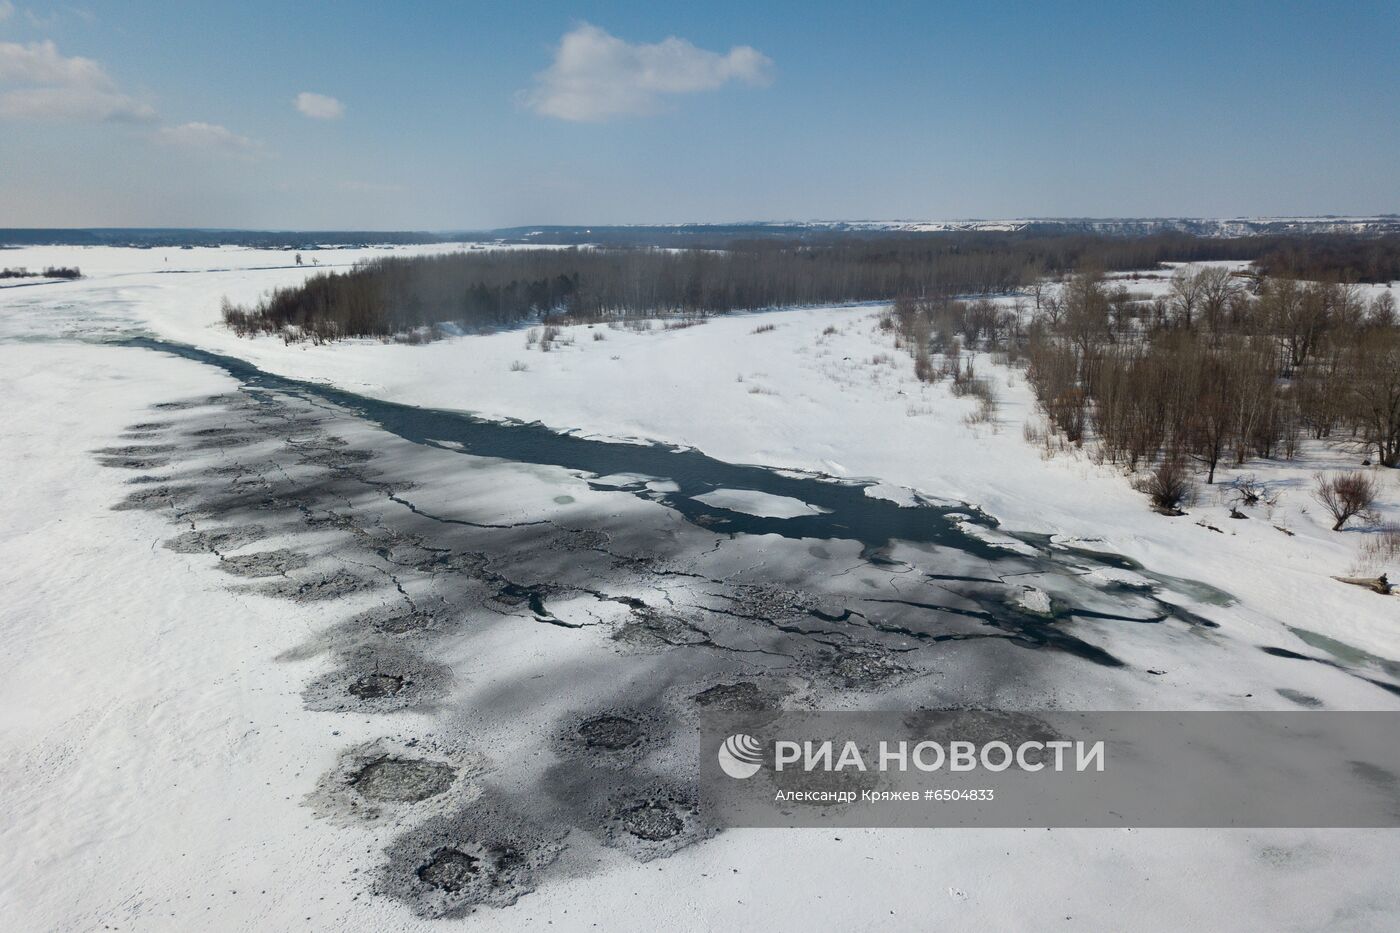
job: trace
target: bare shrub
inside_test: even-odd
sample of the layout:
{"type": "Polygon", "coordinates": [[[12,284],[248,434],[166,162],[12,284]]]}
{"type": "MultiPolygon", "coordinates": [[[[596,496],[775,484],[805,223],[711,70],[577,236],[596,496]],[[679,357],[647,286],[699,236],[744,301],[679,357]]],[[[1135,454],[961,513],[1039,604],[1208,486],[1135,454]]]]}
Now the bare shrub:
{"type": "Polygon", "coordinates": [[[1369,511],[1374,501],[1377,491],[1375,482],[1368,474],[1356,471],[1329,477],[1322,473],[1315,474],[1314,498],[1328,511],[1335,520],[1332,531],[1341,530],[1347,520],[1353,517],[1363,515],[1369,511]]]}
{"type": "Polygon", "coordinates": [[[1257,505],[1262,501],[1269,505],[1276,504],[1278,495],[1252,473],[1237,477],[1231,484],[1232,497],[1237,504],[1250,507],[1257,505]]]}
{"type": "Polygon", "coordinates": [[[597,342],[605,340],[605,335],[603,331],[595,330],[592,334],[593,341],[597,342]]]}
{"type": "Polygon", "coordinates": [[[1355,569],[1359,572],[1376,572],[1393,563],[1400,564],[1400,523],[1387,522],[1368,534],[1361,544],[1355,569]]]}
{"type": "Polygon", "coordinates": [[[837,329],[835,325],[828,325],[822,332],[822,336],[829,336],[837,334],[837,329]]]}
{"type": "Polygon", "coordinates": [[[1139,490],[1146,494],[1157,511],[1167,514],[1181,514],[1181,506],[1190,500],[1194,486],[1184,459],[1178,454],[1169,454],[1160,461],[1138,485],[1139,490]]]}
{"type": "Polygon", "coordinates": [[[559,338],[560,330],[557,326],[552,325],[548,325],[544,327],[539,339],[541,352],[549,352],[555,341],[559,338]]]}
{"type": "Polygon", "coordinates": [[[760,334],[774,331],[776,329],[774,324],[768,323],[756,327],[751,333],[756,334],[760,334]]]}
{"type": "Polygon", "coordinates": [[[922,382],[932,382],[937,380],[938,374],[934,368],[927,352],[921,349],[915,357],[914,364],[915,376],[922,382]]]}
{"type": "Polygon", "coordinates": [[[528,367],[527,364],[519,360],[515,360],[510,365],[510,372],[522,372],[527,371],[528,367]]]}
{"type": "Polygon", "coordinates": [[[999,401],[994,387],[988,379],[974,379],[968,385],[967,394],[976,398],[978,402],[976,410],[964,418],[964,422],[969,425],[989,423],[993,423],[996,419],[999,407],[999,401]]]}

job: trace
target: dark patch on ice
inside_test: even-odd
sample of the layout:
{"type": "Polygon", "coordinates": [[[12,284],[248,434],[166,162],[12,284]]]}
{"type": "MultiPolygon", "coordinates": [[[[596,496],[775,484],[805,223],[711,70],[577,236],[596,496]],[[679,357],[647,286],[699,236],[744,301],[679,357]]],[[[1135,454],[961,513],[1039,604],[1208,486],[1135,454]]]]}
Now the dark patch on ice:
{"type": "Polygon", "coordinates": [[[610,536],[602,531],[586,529],[559,529],[549,537],[549,547],[554,550],[604,550],[610,545],[610,536]]]}
{"type": "Polygon", "coordinates": [[[556,860],[562,848],[562,830],[543,827],[518,814],[503,796],[490,792],[468,807],[449,815],[433,817],[399,837],[386,850],[388,859],[378,878],[376,892],[403,901],[421,917],[461,917],[481,906],[506,907],[534,889],[542,872],[556,860]]]}
{"type": "Polygon", "coordinates": [[[266,537],[266,530],[261,525],[248,525],[227,529],[191,530],[163,542],[164,547],[178,553],[194,553],[217,552],[233,550],[266,537]]]}
{"type": "Polygon", "coordinates": [[[690,697],[696,705],[708,710],[727,712],[740,712],[757,711],[771,708],[774,704],[774,699],[764,693],[756,683],[745,681],[717,684],[690,697]]]}
{"type": "Polygon", "coordinates": [[[351,782],[356,791],[363,796],[375,801],[417,802],[442,794],[452,785],[457,773],[451,766],[443,762],[421,759],[384,756],[368,763],[354,776],[351,782]]]}
{"type": "Polygon", "coordinates": [[[290,578],[262,586],[256,591],[262,595],[293,600],[299,602],[313,602],[341,598],[374,588],[376,584],[343,570],[303,578],[290,578]]]}
{"type": "Polygon", "coordinates": [[[304,450],[299,458],[302,463],[333,468],[344,468],[361,465],[373,459],[374,454],[368,451],[346,449],[304,450]]]}
{"type": "Polygon", "coordinates": [[[391,635],[404,635],[421,633],[436,626],[439,621],[439,613],[397,605],[377,607],[355,616],[347,627],[352,628],[365,628],[391,635]]]}
{"type": "Polygon", "coordinates": [[[460,892],[481,872],[482,857],[467,854],[456,848],[442,847],[434,852],[428,862],[418,868],[417,875],[420,880],[429,885],[453,894],[460,892]]]}
{"type": "Polygon", "coordinates": [[[202,438],[190,445],[191,449],[202,450],[224,449],[225,448],[247,446],[259,442],[264,439],[256,435],[245,433],[228,434],[202,438]]]}
{"type": "Polygon", "coordinates": [[[709,635],[695,622],[675,614],[648,609],[633,612],[629,619],[617,627],[612,636],[615,641],[646,647],[665,648],[705,644],[710,641],[709,635]]]}
{"type": "Polygon", "coordinates": [[[290,571],[304,568],[308,562],[308,557],[304,554],[286,549],[269,551],[224,557],[218,565],[221,570],[234,575],[254,578],[284,575],[290,571]]]}
{"type": "Polygon", "coordinates": [[[621,809],[616,816],[621,828],[630,835],[649,842],[657,842],[672,838],[680,834],[684,827],[684,821],[667,801],[650,800],[639,803],[635,803],[621,809]]]}
{"type": "Polygon", "coordinates": [[[693,790],[668,782],[644,778],[640,784],[613,794],[605,809],[602,829],[604,842],[627,853],[642,862],[667,857],[681,849],[711,836],[716,832],[716,828],[703,818],[693,790]]]}
{"type": "Polygon", "coordinates": [[[889,685],[908,676],[912,672],[885,652],[873,648],[858,650],[852,649],[838,651],[828,667],[817,669],[817,673],[836,680],[843,687],[858,689],[873,689],[889,685]]]}
{"type": "Polygon", "coordinates": [[[603,715],[584,720],[575,729],[576,734],[588,748],[610,751],[618,751],[636,746],[643,741],[645,734],[640,723],[632,719],[615,715],[603,715]]]}
{"type": "Polygon", "coordinates": [[[98,462],[101,466],[113,468],[139,470],[157,469],[169,465],[170,459],[166,457],[99,457],[98,462]]]}
{"type": "Polygon", "coordinates": [[[446,667],[399,646],[370,644],[358,646],[339,655],[337,668],[312,680],[303,691],[304,704],[308,709],[322,711],[390,712],[425,705],[443,698],[450,683],[450,675],[446,667]]]}
{"type": "Polygon", "coordinates": [[[1316,697],[1290,688],[1276,688],[1276,693],[1301,707],[1312,709],[1321,709],[1325,703],[1316,697]]]}
{"type": "Polygon", "coordinates": [[[370,821],[413,814],[420,817],[460,806],[475,797],[479,789],[470,780],[482,771],[480,756],[467,754],[456,744],[414,739],[406,741],[383,738],[344,751],[335,768],[319,780],[316,789],[304,801],[319,815],[340,823],[370,821]]]}
{"type": "Polygon", "coordinates": [[[169,453],[177,449],[175,445],[162,444],[158,445],[137,445],[115,446],[94,449],[93,453],[111,457],[119,457],[123,458],[151,456],[169,453]]]}
{"type": "Polygon", "coordinates": [[[175,507],[176,502],[191,495],[193,491],[190,487],[184,486],[150,485],[134,491],[117,503],[110,507],[114,510],[157,510],[175,507]]]}
{"type": "Polygon", "coordinates": [[[363,675],[351,682],[347,689],[350,694],[361,699],[374,699],[393,696],[399,693],[407,683],[404,676],[378,673],[372,673],[363,675]]]}

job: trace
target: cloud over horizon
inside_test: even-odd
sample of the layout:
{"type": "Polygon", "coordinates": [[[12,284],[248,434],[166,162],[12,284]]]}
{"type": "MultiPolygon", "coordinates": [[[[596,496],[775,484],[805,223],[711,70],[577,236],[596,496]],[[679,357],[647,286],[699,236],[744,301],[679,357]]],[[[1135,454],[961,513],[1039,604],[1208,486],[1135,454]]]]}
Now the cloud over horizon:
{"type": "Polygon", "coordinates": [[[252,161],[266,157],[268,153],[261,143],[233,132],[220,125],[203,122],[191,122],[160,128],[155,135],[159,141],[182,148],[212,152],[252,161]]]}
{"type": "Polygon", "coordinates": [[[581,23],[562,37],[551,66],[535,76],[536,87],[519,95],[520,103],[541,115],[574,122],[602,122],[620,117],[653,115],[665,111],[667,96],[715,90],[733,81],[753,86],[764,86],[771,82],[773,61],[751,46],[734,46],[726,55],[702,49],[674,36],[653,44],[631,44],[591,24],[581,23]]]}
{"type": "Polygon", "coordinates": [[[324,120],[333,120],[342,117],[345,109],[343,103],[334,97],[307,91],[303,91],[296,96],[293,102],[296,109],[303,115],[311,119],[324,120]]]}
{"type": "Polygon", "coordinates": [[[8,87],[0,95],[0,118],[26,120],[152,122],[158,117],[154,108],[121,91],[97,61],[79,56],[69,57],[62,55],[51,39],[27,43],[0,42],[0,87],[8,87]]]}
{"type": "Polygon", "coordinates": [[[98,61],[86,57],[61,55],[52,39],[26,43],[0,42],[0,119],[30,121],[116,123],[154,125],[148,137],[157,142],[189,150],[220,154],[248,161],[262,160],[270,154],[263,144],[217,124],[199,121],[176,124],[164,124],[154,107],[122,91],[98,61]]]}

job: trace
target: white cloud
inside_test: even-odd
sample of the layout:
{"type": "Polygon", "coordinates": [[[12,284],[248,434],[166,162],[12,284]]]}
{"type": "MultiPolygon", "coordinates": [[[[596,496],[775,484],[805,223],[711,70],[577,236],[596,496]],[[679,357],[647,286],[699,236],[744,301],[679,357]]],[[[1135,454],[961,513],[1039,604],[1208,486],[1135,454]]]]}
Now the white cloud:
{"type": "Polygon", "coordinates": [[[336,98],[316,93],[304,91],[298,94],[293,102],[296,109],[305,116],[309,118],[323,120],[331,120],[340,118],[344,113],[344,105],[336,98]]]}
{"type": "MultiPolygon", "coordinates": [[[[50,39],[26,44],[0,42],[0,119],[40,121],[156,123],[160,118],[153,107],[123,92],[95,59],[63,56],[50,39]]],[[[166,144],[250,160],[262,159],[269,154],[261,143],[235,133],[222,126],[205,122],[193,122],[156,127],[150,137],[166,144]]]]}
{"type": "Polygon", "coordinates": [[[157,118],[153,108],[120,91],[98,62],[88,58],[62,56],[50,39],[26,44],[0,42],[0,85],[10,85],[10,89],[0,92],[0,119],[148,122],[157,118]]]}
{"type": "Polygon", "coordinates": [[[85,87],[39,87],[17,89],[0,94],[0,118],[20,120],[80,121],[103,121],[146,123],[157,119],[153,108],[124,94],[85,87]]]}
{"type": "Polygon", "coordinates": [[[520,95],[521,103],[542,115],[578,122],[600,122],[617,117],[656,114],[663,109],[665,96],[718,89],[732,80],[759,87],[771,81],[772,60],[750,46],[735,46],[726,55],[702,49],[674,36],[653,44],[631,44],[585,22],[563,36],[551,66],[536,76],[536,87],[520,95]]]}
{"type": "Polygon", "coordinates": [[[235,133],[220,125],[201,122],[190,122],[184,124],[162,127],[156,133],[156,138],[165,143],[183,148],[217,153],[249,160],[264,158],[267,154],[262,144],[247,137],[235,133]]]}
{"type": "Polygon", "coordinates": [[[112,83],[100,65],[94,60],[81,57],[66,57],[60,54],[51,39],[25,44],[0,41],[0,81],[11,83],[110,87],[112,83]]]}

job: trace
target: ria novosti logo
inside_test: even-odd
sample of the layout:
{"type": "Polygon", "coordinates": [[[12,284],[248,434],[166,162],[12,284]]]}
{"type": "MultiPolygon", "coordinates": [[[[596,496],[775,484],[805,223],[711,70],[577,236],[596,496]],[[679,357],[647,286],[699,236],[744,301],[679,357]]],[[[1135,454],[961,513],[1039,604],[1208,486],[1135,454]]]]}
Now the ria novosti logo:
{"type": "Polygon", "coordinates": [[[740,733],[729,736],[722,744],[718,752],[718,760],[721,768],[730,778],[743,779],[751,777],[760,769],[762,760],[762,747],[759,741],[750,735],[740,733]]]}

